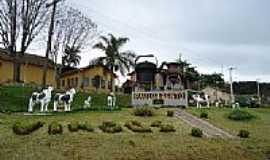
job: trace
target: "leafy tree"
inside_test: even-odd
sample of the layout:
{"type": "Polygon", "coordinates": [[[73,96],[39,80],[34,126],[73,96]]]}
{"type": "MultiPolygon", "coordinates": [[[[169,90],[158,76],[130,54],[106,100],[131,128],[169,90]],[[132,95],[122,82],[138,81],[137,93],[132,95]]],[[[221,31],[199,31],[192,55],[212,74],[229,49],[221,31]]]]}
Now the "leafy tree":
{"type": "Polygon", "coordinates": [[[81,59],[81,55],[80,57],[79,53],[81,51],[75,48],[72,48],[68,46],[66,46],[63,57],[62,58],[62,65],[65,67],[77,67],[75,66],[79,65],[81,59]]]}
{"type": "MultiPolygon", "coordinates": [[[[102,50],[105,54],[105,56],[101,57],[99,57],[91,61],[90,64],[101,64],[107,67],[114,73],[119,70],[122,75],[124,75],[128,70],[129,72],[130,68],[134,66],[134,60],[136,56],[134,52],[128,51],[121,51],[121,48],[127,43],[129,39],[125,37],[120,37],[118,38],[111,34],[108,34],[108,37],[102,36],[100,37],[101,41],[94,45],[93,48],[102,50]]],[[[112,79],[112,91],[115,92],[115,82],[113,76],[112,79]]]]}

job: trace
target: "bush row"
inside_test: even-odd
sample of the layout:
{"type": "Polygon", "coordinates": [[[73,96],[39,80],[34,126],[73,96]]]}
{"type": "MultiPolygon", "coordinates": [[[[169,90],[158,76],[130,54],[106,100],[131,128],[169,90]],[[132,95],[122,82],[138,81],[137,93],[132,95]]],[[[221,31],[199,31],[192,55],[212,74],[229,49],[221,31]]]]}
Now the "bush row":
{"type": "Polygon", "coordinates": [[[14,133],[20,135],[26,135],[31,133],[40,128],[44,125],[44,123],[40,121],[30,123],[28,122],[18,122],[20,121],[14,123],[12,128],[14,133]]]}
{"type": "Polygon", "coordinates": [[[242,110],[238,109],[235,110],[233,110],[228,116],[229,119],[239,121],[251,120],[252,119],[256,117],[247,111],[242,110]]]}
{"type": "Polygon", "coordinates": [[[125,123],[125,127],[126,127],[134,132],[138,132],[143,133],[148,132],[152,132],[151,128],[149,127],[147,127],[141,124],[140,122],[136,121],[129,121],[125,123]]]}
{"type": "Polygon", "coordinates": [[[122,131],[122,127],[114,122],[110,121],[106,121],[102,123],[103,124],[98,127],[104,132],[107,133],[117,133],[122,131]]]}

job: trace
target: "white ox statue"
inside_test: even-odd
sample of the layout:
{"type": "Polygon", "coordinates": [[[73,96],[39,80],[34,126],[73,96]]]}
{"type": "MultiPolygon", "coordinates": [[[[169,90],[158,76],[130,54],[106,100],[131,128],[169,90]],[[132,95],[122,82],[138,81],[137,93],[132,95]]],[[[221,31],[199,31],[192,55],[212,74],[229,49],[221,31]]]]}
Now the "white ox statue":
{"type": "Polygon", "coordinates": [[[50,85],[47,89],[43,89],[42,92],[33,92],[31,97],[30,97],[28,109],[28,112],[33,112],[33,108],[36,104],[40,104],[41,107],[40,110],[42,112],[45,110],[46,113],[48,110],[48,106],[51,100],[51,96],[52,96],[51,92],[52,92],[54,88],[51,86],[50,85]]]}
{"type": "Polygon", "coordinates": [[[199,94],[194,95],[192,96],[194,100],[195,100],[197,104],[197,108],[202,108],[202,103],[207,103],[207,108],[209,108],[210,107],[209,96],[205,94],[202,98],[199,94]]]}
{"type": "Polygon", "coordinates": [[[84,102],[84,109],[89,108],[91,108],[92,102],[92,98],[90,95],[84,102]]]}
{"type": "Polygon", "coordinates": [[[112,111],[112,108],[116,106],[116,95],[115,97],[113,93],[110,93],[110,95],[108,95],[107,99],[107,103],[108,109],[109,107],[112,111]]]}
{"type": "Polygon", "coordinates": [[[56,94],[54,98],[54,110],[56,113],[59,104],[64,104],[64,111],[71,111],[71,104],[73,101],[74,96],[76,92],[77,91],[73,88],[67,91],[67,92],[63,94],[59,93],[56,94]]]}

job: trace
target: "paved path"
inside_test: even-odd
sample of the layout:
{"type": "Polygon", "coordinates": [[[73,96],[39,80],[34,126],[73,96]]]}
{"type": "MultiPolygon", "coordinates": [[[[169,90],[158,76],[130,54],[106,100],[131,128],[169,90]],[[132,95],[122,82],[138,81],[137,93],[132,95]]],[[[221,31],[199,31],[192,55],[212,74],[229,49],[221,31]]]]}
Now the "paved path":
{"type": "Polygon", "coordinates": [[[189,125],[193,127],[199,128],[202,129],[202,130],[204,134],[205,135],[210,138],[227,138],[231,139],[236,138],[236,137],[225,131],[213,125],[208,122],[197,117],[189,113],[182,109],[180,109],[176,111],[176,116],[182,120],[189,125]]]}

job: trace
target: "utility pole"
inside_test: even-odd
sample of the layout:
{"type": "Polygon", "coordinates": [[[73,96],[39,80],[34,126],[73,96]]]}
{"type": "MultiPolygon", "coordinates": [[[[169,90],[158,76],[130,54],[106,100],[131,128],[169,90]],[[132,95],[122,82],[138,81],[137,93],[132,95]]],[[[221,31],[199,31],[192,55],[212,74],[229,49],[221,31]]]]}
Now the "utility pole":
{"type": "Polygon", "coordinates": [[[46,85],[47,72],[49,57],[49,55],[51,51],[51,47],[52,43],[51,43],[53,35],[54,27],[55,16],[57,4],[58,3],[62,0],[53,0],[52,2],[46,5],[46,9],[47,8],[53,7],[51,15],[50,24],[48,34],[47,48],[46,50],[45,63],[43,69],[43,77],[42,82],[44,88],[46,85]]]}
{"type": "Polygon", "coordinates": [[[235,101],[233,90],[233,84],[232,71],[236,69],[237,68],[231,67],[229,69],[230,82],[230,86],[231,98],[231,102],[233,106],[235,101]]]}
{"type": "Polygon", "coordinates": [[[260,79],[256,79],[257,85],[257,95],[259,103],[260,104],[261,104],[261,100],[260,91],[260,79]]]}

